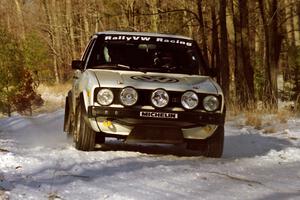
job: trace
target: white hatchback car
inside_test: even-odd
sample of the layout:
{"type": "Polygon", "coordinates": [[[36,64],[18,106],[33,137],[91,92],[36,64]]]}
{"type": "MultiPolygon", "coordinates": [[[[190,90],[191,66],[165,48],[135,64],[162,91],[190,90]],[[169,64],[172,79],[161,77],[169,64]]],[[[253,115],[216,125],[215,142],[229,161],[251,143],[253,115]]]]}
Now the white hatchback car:
{"type": "Polygon", "coordinates": [[[106,137],[113,137],[135,142],[168,143],[186,143],[189,149],[202,151],[204,156],[213,157],[221,157],[223,153],[225,109],[223,93],[219,85],[210,77],[211,71],[204,62],[198,46],[191,38],[180,36],[150,33],[128,32],[118,32],[110,31],[97,33],[93,35],[81,59],[72,61],[72,66],[74,70],[73,85],[66,98],[65,110],[64,131],[73,136],[76,148],[80,150],[89,151],[94,149],[96,143],[104,143],[106,137]]]}

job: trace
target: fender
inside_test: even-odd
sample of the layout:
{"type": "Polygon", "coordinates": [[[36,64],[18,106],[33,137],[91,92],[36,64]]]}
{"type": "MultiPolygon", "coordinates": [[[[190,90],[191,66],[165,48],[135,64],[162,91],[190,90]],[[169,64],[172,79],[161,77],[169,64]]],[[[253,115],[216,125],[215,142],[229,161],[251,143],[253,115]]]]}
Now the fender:
{"type": "MultiPolygon", "coordinates": [[[[92,71],[88,70],[85,70],[81,75],[79,79],[78,80],[78,88],[76,88],[76,99],[77,97],[79,101],[80,100],[80,96],[81,94],[84,101],[84,104],[86,111],[88,107],[89,106],[93,105],[94,101],[94,92],[95,88],[99,87],[99,83],[95,75],[92,71]]],[[[75,107],[74,105],[73,107],[75,107]]]]}

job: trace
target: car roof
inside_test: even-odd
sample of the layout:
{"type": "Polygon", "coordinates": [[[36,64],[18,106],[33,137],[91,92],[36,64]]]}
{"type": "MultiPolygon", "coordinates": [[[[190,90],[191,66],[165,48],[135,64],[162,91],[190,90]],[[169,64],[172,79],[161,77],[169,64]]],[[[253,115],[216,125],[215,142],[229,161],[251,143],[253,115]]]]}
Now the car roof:
{"type": "Polygon", "coordinates": [[[98,32],[93,35],[118,35],[141,36],[158,37],[164,37],[177,39],[192,40],[194,39],[187,37],[178,35],[164,34],[159,33],[143,32],[135,32],[117,31],[106,31],[104,32],[98,32]]]}

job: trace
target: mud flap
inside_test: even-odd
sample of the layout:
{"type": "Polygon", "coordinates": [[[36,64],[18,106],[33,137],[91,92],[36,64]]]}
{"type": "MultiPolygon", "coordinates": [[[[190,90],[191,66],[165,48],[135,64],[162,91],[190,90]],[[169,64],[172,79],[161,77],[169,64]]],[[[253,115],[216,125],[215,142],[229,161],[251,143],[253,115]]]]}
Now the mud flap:
{"type": "Polygon", "coordinates": [[[70,131],[70,115],[69,108],[70,110],[69,105],[69,97],[66,97],[65,102],[65,109],[64,118],[64,122],[63,131],[67,133],[71,132],[70,131]]]}
{"type": "Polygon", "coordinates": [[[181,129],[177,128],[169,127],[162,127],[142,126],[136,126],[131,132],[127,138],[125,142],[128,143],[134,143],[138,142],[145,143],[156,143],[175,144],[180,144],[184,142],[184,140],[183,135],[181,129]]]}

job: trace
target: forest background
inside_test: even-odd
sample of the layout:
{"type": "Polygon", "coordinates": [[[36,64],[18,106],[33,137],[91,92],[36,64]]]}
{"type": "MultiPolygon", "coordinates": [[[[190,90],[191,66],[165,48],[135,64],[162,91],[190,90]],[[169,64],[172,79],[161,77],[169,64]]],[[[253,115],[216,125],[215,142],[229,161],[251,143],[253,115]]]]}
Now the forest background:
{"type": "Polygon", "coordinates": [[[62,84],[71,80],[72,73],[70,64],[72,60],[80,57],[91,35],[96,32],[112,30],[154,32],[183,35],[194,38],[201,48],[204,58],[211,68],[215,68],[218,73],[216,78],[223,89],[228,105],[243,110],[251,110],[256,109],[259,101],[260,109],[277,110],[279,100],[294,102],[292,109],[300,111],[300,0],[142,0],[1,0],[0,5],[0,111],[10,116],[13,111],[32,114],[32,107],[42,105],[43,100],[36,90],[40,84],[62,84]]]}

